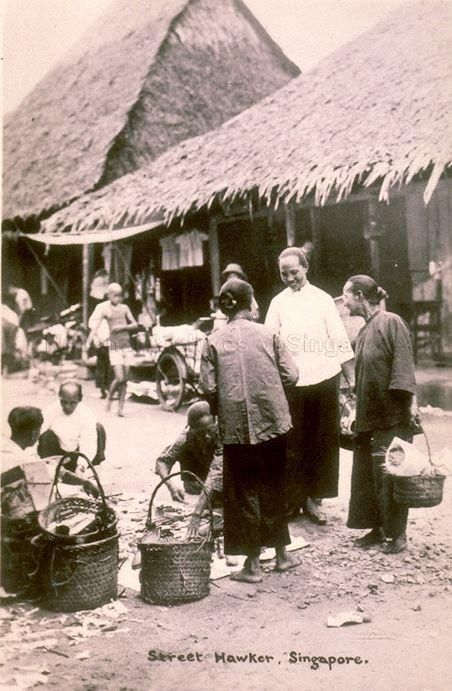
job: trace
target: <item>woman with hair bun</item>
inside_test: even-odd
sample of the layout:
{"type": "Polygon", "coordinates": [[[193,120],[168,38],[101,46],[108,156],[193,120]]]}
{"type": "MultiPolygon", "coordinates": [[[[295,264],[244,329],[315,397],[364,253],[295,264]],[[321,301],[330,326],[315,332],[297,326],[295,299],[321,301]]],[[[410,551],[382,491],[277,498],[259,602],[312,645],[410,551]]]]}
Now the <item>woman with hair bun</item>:
{"type": "Polygon", "coordinates": [[[380,309],[380,303],[388,295],[370,276],[356,275],[348,279],[343,290],[344,301],[352,316],[362,316],[366,321],[357,338],[355,349],[356,417],[350,505],[347,526],[353,528],[371,530],[356,542],[358,546],[367,547],[390,540],[382,549],[387,553],[398,553],[406,549],[406,532],[408,509],[393,500],[393,484],[391,476],[384,472],[385,451],[395,436],[408,441],[412,440],[412,420],[416,413],[414,362],[410,334],[406,324],[399,315],[380,309]]]}
{"type": "Polygon", "coordinates": [[[220,307],[228,319],[227,324],[206,339],[202,357],[200,379],[213,414],[218,414],[220,438],[223,444],[223,489],[225,553],[232,555],[246,554],[247,558],[242,570],[232,575],[232,579],[254,583],[261,581],[259,557],[262,546],[274,547],[276,552],[276,571],[284,571],[296,564],[286,552],[286,545],[290,543],[285,507],[285,476],[286,436],[292,425],[285,390],[295,385],[298,379],[298,369],[281,340],[263,325],[253,322],[252,306],[253,292],[251,285],[243,280],[236,278],[227,280],[221,289],[219,299],[220,307]]]}

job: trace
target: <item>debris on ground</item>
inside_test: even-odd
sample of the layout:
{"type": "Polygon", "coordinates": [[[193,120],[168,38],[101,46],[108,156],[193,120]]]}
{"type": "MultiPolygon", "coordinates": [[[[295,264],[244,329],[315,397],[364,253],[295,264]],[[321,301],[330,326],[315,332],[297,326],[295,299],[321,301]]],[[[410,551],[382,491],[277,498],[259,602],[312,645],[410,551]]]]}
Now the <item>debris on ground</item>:
{"type": "Polygon", "coordinates": [[[367,613],[353,612],[342,612],[334,616],[329,616],[327,619],[327,627],[340,627],[345,625],[349,625],[367,623],[371,622],[371,618],[367,613]]]}

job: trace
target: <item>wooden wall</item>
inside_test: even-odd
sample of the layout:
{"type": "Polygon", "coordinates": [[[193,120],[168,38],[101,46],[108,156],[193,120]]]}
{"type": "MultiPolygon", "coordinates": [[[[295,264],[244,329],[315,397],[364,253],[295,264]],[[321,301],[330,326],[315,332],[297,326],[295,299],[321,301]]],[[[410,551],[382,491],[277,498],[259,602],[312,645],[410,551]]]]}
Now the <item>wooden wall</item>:
{"type": "Polygon", "coordinates": [[[442,314],[443,328],[443,346],[446,351],[452,350],[452,179],[446,179],[439,182],[428,205],[424,203],[423,194],[426,185],[419,183],[408,185],[405,189],[404,194],[406,202],[406,216],[409,262],[413,288],[413,300],[432,300],[436,298],[437,285],[434,279],[429,275],[429,261],[442,262],[443,268],[441,275],[443,306],[442,314]]]}

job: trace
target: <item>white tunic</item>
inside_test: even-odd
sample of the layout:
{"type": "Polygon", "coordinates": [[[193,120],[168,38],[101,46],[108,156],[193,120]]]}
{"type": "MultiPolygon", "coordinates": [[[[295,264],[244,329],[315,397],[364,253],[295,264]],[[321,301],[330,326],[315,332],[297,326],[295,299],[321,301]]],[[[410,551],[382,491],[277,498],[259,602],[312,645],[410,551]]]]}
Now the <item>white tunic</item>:
{"type": "Polygon", "coordinates": [[[297,386],[313,385],[331,378],[340,372],[341,365],[354,357],[353,351],[344,326],[334,302],[329,294],[307,282],[298,292],[287,287],[272,300],[267,313],[265,324],[282,337],[299,369],[299,378],[297,386]]]}
{"type": "Polygon", "coordinates": [[[49,407],[44,413],[44,420],[43,431],[51,429],[59,439],[60,445],[64,451],[71,452],[78,450],[85,455],[91,460],[95,457],[97,450],[97,438],[96,419],[92,412],[83,402],[79,403],[73,413],[66,415],[63,411],[59,402],[49,406],[49,407]]]}

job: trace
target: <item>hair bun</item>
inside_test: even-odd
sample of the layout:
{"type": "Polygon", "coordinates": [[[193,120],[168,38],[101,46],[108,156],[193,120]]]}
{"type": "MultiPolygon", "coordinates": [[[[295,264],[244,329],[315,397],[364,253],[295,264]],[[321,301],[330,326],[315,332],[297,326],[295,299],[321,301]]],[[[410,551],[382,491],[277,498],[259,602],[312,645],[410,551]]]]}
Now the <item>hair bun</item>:
{"type": "Polygon", "coordinates": [[[377,289],[377,296],[380,301],[388,298],[388,294],[386,290],[379,286],[377,289]]]}

